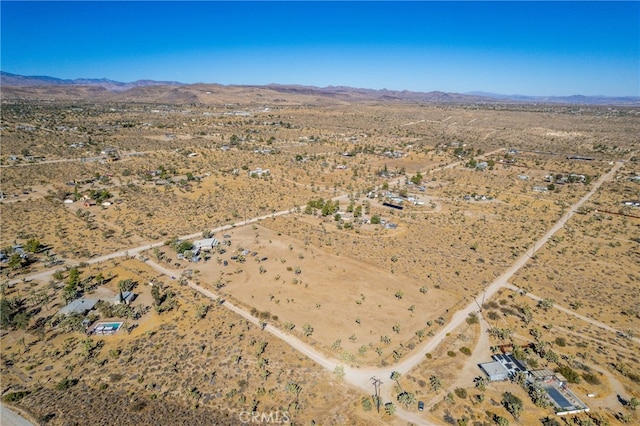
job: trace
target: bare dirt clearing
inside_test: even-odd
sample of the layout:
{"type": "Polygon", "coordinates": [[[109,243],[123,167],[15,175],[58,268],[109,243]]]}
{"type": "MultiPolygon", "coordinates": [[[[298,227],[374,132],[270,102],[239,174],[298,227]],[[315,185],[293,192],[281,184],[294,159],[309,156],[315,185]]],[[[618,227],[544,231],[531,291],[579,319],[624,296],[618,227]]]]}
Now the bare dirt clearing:
{"type": "MultiPolygon", "coordinates": [[[[308,245],[299,240],[284,236],[259,226],[254,229],[247,227],[231,231],[232,250],[218,257],[222,261],[241,255],[241,251],[247,250],[243,264],[233,260],[227,267],[211,262],[199,268],[198,280],[207,283],[222,283],[221,295],[241,302],[245,307],[258,309],[269,323],[274,316],[280,328],[290,328],[296,334],[303,334],[306,323],[313,328],[309,338],[337,356],[347,356],[346,361],[370,363],[388,358],[393,349],[399,350],[415,337],[416,331],[426,328],[426,321],[434,321],[448,311],[454,299],[444,291],[436,289],[419,292],[425,284],[417,280],[391,273],[373,265],[364,265],[359,261],[308,245]],[[357,352],[364,346],[360,357],[357,352]]],[[[366,238],[358,244],[368,245],[366,238]]]]}

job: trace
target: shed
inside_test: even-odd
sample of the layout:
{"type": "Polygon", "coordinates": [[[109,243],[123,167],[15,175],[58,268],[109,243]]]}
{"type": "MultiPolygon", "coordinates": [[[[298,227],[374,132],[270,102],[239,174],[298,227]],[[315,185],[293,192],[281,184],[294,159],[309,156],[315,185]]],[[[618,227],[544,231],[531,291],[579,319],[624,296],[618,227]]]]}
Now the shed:
{"type": "Polygon", "coordinates": [[[129,291],[124,291],[126,292],[122,292],[122,301],[120,297],[120,293],[119,293],[115,296],[113,300],[113,304],[119,304],[123,303],[128,305],[129,304],[135,299],[136,295],[133,293],[129,291]]]}

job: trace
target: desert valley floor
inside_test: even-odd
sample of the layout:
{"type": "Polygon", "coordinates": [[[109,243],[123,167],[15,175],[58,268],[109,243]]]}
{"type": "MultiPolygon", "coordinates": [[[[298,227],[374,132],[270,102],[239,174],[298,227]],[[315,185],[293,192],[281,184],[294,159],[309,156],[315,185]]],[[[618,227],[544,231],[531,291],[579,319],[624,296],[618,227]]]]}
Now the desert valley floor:
{"type": "Polygon", "coordinates": [[[3,403],[38,425],[139,424],[453,425],[562,424],[603,425],[640,424],[640,109],[633,107],[467,103],[427,103],[352,99],[263,88],[192,85],[112,93],[84,88],[4,88],[2,93],[0,170],[1,324],[1,372],[3,403]],[[478,366],[511,353],[524,370],[494,381],[478,366]]]}

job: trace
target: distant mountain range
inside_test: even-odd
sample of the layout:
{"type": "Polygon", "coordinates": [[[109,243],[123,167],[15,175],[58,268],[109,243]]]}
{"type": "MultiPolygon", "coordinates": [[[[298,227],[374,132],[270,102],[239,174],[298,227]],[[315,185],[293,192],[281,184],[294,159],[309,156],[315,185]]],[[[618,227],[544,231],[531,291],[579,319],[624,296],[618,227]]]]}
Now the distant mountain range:
{"type": "Polygon", "coordinates": [[[159,86],[180,86],[184,84],[178,82],[166,81],[140,80],[130,83],[126,83],[105,79],[63,79],[47,76],[24,76],[0,71],[0,86],[95,86],[102,87],[111,91],[125,91],[136,87],[159,86]]]}
{"type": "MultiPolygon", "coordinates": [[[[247,91],[263,89],[279,93],[309,97],[334,99],[347,102],[359,101],[420,102],[447,103],[517,103],[595,105],[628,106],[640,106],[640,96],[615,97],[574,95],[570,96],[541,96],[507,95],[483,92],[453,93],[436,91],[426,92],[401,91],[382,89],[378,90],[340,86],[317,87],[313,86],[272,84],[260,86],[254,85],[236,85],[224,86],[204,83],[188,84],[172,81],[139,80],[134,82],[126,83],[105,79],[62,79],[46,76],[24,76],[0,71],[0,87],[4,93],[6,88],[56,88],[70,87],[85,88],[85,94],[110,92],[115,93],[121,92],[129,98],[139,95],[150,96],[149,92],[142,89],[163,86],[171,91],[170,96],[177,100],[196,101],[198,97],[191,91],[187,94],[175,89],[211,87],[219,90],[223,87],[247,91]]],[[[21,95],[27,93],[22,90],[21,95]]],[[[158,93],[154,92],[157,98],[158,93]]]]}

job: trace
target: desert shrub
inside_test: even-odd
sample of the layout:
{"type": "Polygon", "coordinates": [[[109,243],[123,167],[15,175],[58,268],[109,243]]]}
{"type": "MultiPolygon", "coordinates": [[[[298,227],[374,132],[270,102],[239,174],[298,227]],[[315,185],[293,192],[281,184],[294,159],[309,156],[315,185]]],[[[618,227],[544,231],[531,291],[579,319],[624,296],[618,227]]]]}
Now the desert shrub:
{"type": "Polygon", "coordinates": [[[109,376],[110,381],[113,382],[117,382],[123,379],[124,376],[122,374],[116,373],[111,373],[109,376]]]}
{"type": "Polygon", "coordinates": [[[557,337],[555,340],[555,344],[562,347],[566,346],[566,339],[563,337],[557,337]]]}
{"type": "Polygon", "coordinates": [[[575,384],[580,383],[580,375],[574,370],[570,367],[565,365],[563,365],[559,367],[556,371],[563,375],[566,378],[569,383],[573,383],[575,384]]]}
{"type": "Polygon", "coordinates": [[[64,391],[77,384],[79,380],[75,379],[70,379],[66,377],[56,384],[56,390],[63,391],[64,391]]]}
{"type": "Polygon", "coordinates": [[[511,315],[514,316],[516,315],[516,312],[512,309],[508,307],[501,307],[500,310],[505,316],[511,315]]]}
{"type": "Polygon", "coordinates": [[[456,355],[457,354],[453,351],[449,350],[447,353],[448,356],[451,357],[455,357],[456,355]]]}
{"type": "Polygon", "coordinates": [[[640,383],[640,374],[629,372],[627,375],[631,380],[637,383],[640,383]]]}
{"type": "Polygon", "coordinates": [[[477,314],[474,312],[470,312],[466,320],[467,324],[471,325],[474,324],[478,324],[479,322],[479,320],[477,314]]]}
{"type": "Polygon", "coordinates": [[[372,409],[372,403],[370,398],[368,397],[363,397],[361,401],[362,406],[364,411],[371,411],[372,409]]]}
{"type": "Polygon", "coordinates": [[[499,319],[500,318],[499,314],[494,311],[490,311],[488,312],[487,313],[487,318],[493,321],[495,321],[499,319]]]}
{"type": "Polygon", "coordinates": [[[17,392],[14,392],[4,395],[2,399],[5,402],[10,403],[14,403],[19,401],[30,393],[29,391],[21,391],[17,392]]]}
{"type": "Polygon", "coordinates": [[[268,311],[263,311],[259,313],[259,317],[263,319],[270,319],[271,317],[271,313],[268,311]]]}
{"type": "Polygon", "coordinates": [[[470,356],[471,354],[471,350],[467,347],[461,347],[459,351],[465,355],[470,356]]]}
{"type": "Polygon", "coordinates": [[[455,395],[462,399],[466,399],[468,395],[466,389],[462,388],[456,388],[454,391],[455,395]]]}
{"type": "Polygon", "coordinates": [[[588,383],[592,385],[598,385],[602,384],[600,379],[596,374],[592,373],[582,373],[582,378],[588,383]]]}
{"type": "Polygon", "coordinates": [[[135,402],[134,402],[131,407],[131,411],[137,412],[143,410],[146,406],[146,402],[143,400],[139,400],[135,402]]]}

